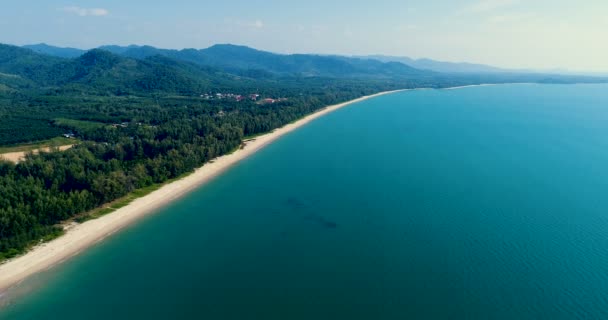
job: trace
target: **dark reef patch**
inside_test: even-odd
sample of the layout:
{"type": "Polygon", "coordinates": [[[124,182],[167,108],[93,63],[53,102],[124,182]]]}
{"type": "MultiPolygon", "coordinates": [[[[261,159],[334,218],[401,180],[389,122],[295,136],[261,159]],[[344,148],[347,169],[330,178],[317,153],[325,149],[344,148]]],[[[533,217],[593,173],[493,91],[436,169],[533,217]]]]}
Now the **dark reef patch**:
{"type": "Polygon", "coordinates": [[[304,220],[313,222],[318,224],[328,229],[335,229],[339,226],[336,222],[329,220],[324,217],[317,214],[309,214],[304,217],[304,220]]]}
{"type": "Polygon", "coordinates": [[[307,205],[302,201],[294,197],[291,197],[286,200],[286,206],[293,210],[297,210],[302,209],[307,207],[307,205]]]}

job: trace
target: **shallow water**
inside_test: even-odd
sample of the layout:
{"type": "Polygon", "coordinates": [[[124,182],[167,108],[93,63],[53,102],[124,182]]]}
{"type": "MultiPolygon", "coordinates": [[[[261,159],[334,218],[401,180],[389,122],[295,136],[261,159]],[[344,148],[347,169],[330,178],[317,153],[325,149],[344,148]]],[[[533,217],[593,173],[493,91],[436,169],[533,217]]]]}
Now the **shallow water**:
{"type": "Polygon", "coordinates": [[[453,90],[425,90],[399,93],[362,102],[331,113],[280,139],[199,190],[106,240],[60,266],[25,281],[9,293],[10,305],[0,310],[0,319],[191,319],[608,319],[608,85],[506,85],[453,90]]]}

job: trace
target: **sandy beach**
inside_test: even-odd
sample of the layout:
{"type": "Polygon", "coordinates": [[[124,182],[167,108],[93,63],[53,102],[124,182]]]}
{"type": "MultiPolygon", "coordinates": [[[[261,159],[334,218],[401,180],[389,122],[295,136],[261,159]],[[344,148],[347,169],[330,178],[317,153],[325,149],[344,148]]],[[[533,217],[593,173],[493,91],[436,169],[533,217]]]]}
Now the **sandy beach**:
{"type": "Polygon", "coordinates": [[[26,254],[10,260],[0,266],[0,294],[31,275],[51,267],[77,254],[83,250],[142,217],[151,213],[209,181],[236,163],[254,153],[280,137],[326,114],[351,104],[375,97],[405,90],[396,90],[363,97],[354,100],[324,108],[295,122],[246,142],[245,147],[231,154],[216,158],[186,177],[166,185],[159,189],[143,197],[136,199],[128,205],[100,218],[75,225],[67,230],[66,234],[50,242],[39,245],[26,254]]]}
{"type": "Polygon", "coordinates": [[[469,85],[459,86],[443,88],[440,90],[453,90],[466,88],[475,87],[492,86],[498,85],[496,84],[477,84],[475,85],[469,85]]]}

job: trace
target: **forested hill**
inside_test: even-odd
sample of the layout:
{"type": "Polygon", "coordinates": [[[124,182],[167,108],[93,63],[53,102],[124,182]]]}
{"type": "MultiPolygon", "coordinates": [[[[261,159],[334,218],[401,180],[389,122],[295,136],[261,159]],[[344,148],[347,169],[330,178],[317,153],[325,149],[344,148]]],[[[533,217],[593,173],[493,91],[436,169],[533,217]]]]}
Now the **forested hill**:
{"type": "MultiPolygon", "coordinates": [[[[150,46],[102,46],[98,49],[105,50],[121,56],[139,59],[143,59],[153,56],[162,56],[203,66],[209,66],[236,73],[241,73],[245,70],[255,70],[276,75],[334,77],[418,77],[431,73],[416,69],[400,63],[384,63],[377,60],[352,58],[332,56],[308,55],[303,54],[283,55],[253,49],[248,47],[225,44],[199,50],[195,49],[172,50],[155,48],[150,46]]],[[[40,44],[25,46],[37,52],[59,57],[78,57],[86,52],[71,48],[61,48],[40,44]]]]}
{"type": "Polygon", "coordinates": [[[398,77],[411,78],[425,76],[433,73],[419,70],[400,63],[383,63],[376,60],[351,58],[331,56],[307,55],[303,54],[283,55],[253,49],[248,47],[224,44],[226,45],[216,45],[206,49],[199,50],[189,49],[178,51],[157,49],[150,47],[131,48],[122,54],[129,56],[140,57],[152,54],[162,54],[173,58],[235,71],[248,69],[261,70],[277,74],[288,75],[335,77],[398,77]]]}
{"type": "Polygon", "coordinates": [[[113,95],[130,94],[138,93],[143,94],[155,91],[193,95],[213,88],[235,86],[238,79],[240,86],[246,84],[247,80],[235,75],[231,75],[220,70],[179,61],[160,56],[151,56],[141,60],[116,55],[104,50],[98,49],[91,50],[76,58],[71,59],[54,57],[37,53],[27,49],[4,45],[0,45],[0,73],[6,76],[0,78],[0,83],[11,89],[52,89],[66,91],[78,91],[90,93],[100,93],[113,95]]]}

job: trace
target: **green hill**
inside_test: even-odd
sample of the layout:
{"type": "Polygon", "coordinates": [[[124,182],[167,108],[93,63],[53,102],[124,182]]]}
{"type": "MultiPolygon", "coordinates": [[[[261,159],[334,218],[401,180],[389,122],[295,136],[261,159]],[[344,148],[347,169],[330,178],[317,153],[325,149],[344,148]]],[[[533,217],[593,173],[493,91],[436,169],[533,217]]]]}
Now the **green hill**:
{"type": "Polygon", "coordinates": [[[433,72],[419,70],[400,63],[384,63],[376,60],[329,56],[300,54],[286,55],[272,53],[258,50],[247,47],[227,44],[223,44],[200,50],[192,49],[174,50],[160,49],[149,46],[131,46],[127,47],[113,46],[104,46],[100,48],[124,56],[139,59],[159,55],[204,66],[209,66],[222,69],[237,74],[242,73],[246,70],[257,70],[258,74],[282,76],[331,77],[339,78],[344,77],[380,78],[393,77],[413,77],[433,74],[433,72]]]}
{"type": "Polygon", "coordinates": [[[117,94],[136,93],[145,94],[156,91],[168,93],[191,94],[199,93],[212,87],[228,87],[234,85],[234,81],[248,82],[239,76],[228,74],[217,69],[206,67],[172,59],[168,57],[158,55],[145,57],[141,60],[117,55],[105,50],[93,49],[74,59],[60,58],[38,53],[31,50],[7,45],[0,45],[0,83],[10,88],[22,87],[34,84],[43,87],[72,91],[85,91],[89,93],[117,94]]]}

